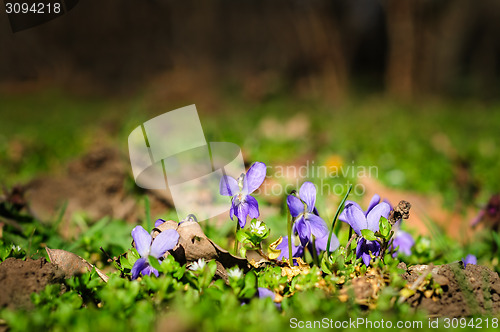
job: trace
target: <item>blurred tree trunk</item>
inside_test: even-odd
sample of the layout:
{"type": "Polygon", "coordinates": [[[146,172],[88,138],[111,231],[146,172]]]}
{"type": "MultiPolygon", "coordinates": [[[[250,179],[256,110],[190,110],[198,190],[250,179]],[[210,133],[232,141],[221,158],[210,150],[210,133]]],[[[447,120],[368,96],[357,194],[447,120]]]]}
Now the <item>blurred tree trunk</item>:
{"type": "Polygon", "coordinates": [[[387,28],[388,40],[388,53],[386,79],[387,92],[392,95],[407,99],[412,97],[414,93],[415,71],[415,53],[416,49],[415,26],[415,15],[416,0],[387,0],[386,5],[387,28]]]}
{"type": "Polygon", "coordinates": [[[499,56],[500,52],[500,40],[498,37],[500,34],[500,2],[497,0],[483,0],[479,9],[477,25],[477,33],[478,38],[474,38],[477,44],[470,48],[474,51],[471,55],[471,73],[473,84],[473,89],[481,96],[487,98],[498,98],[498,92],[500,88],[500,83],[498,79],[500,60],[499,56]]]}
{"type": "MultiPolygon", "coordinates": [[[[435,22],[432,26],[434,31],[428,31],[427,36],[432,39],[431,46],[428,53],[421,55],[426,57],[435,59],[435,65],[428,69],[423,67],[421,73],[428,73],[427,77],[423,77],[419,84],[419,89],[421,93],[428,94],[436,93],[445,94],[452,92],[456,81],[460,78],[461,72],[461,58],[464,52],[464,46],[470,26],[475,14],[474,7],[477,5],[468,0],[454,0],[446,2],[434,11],[440,10],[438,14],[433,16],[435,22]]],[[[424,27],[425,21],[425,17],[423,14],[420,26],[424,27]]],[[[428,39],[422,41],[427,44],[428,39]]],[[[433,0],[432,6],[437,1],[433,0]]]]}
{"type": "Polygon", "coordinates": [[[344,47],[341,36],[341,29],[340,24],[333,14],[328,2],[316,2],[314,5],[300,4],[300,8],[296,5],[292,7],[291,15],[296,34],[297,42],[299,46],[305,66],[312,66],[314,73],[307,78],[309,87],[316,93],[320,93],[322,97],[334,102],[341,102],[345,99],[348,89],[348,66],[344,51],[344,47]],[[317,82],[319,86],[315,86],[317,82]]]}
{"type": "Polygon", "coordinates": [[[460,75],[461,63],[465,44],[475,12],[474,3],[467,0],[455,0],[451,1],[439,0],[386,0],[386,14],[389,45],[386,80],[388,93],[401,99],[411,99],[421,95],[431,95],[449,93],[460,75]]]}

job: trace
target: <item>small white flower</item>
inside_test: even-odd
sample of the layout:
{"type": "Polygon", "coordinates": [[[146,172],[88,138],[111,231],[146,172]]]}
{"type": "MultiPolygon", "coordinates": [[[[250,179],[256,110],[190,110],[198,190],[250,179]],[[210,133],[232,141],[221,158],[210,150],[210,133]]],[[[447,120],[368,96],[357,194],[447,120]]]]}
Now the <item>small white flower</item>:
{"type": "Polygon", "coordinates": [[[239,280],[240,279],[243,277],[243,271],[237,267],[230,268],[232,269],[227,270],[228,277],[231,279],[239,280]]]}
{"type": "Polygon", "coordinates": [[[206,261],[202,258],[198,259],[200,260],[194,262],[190,265],[189,270],[194,271],[203,271],[206,265],[206,261]]]}
{"type": "Polygon", "coordinates": [[[17,246],[13,245],[12,246],[12,250],[16,251],[20,251],[21,249],[21,248],[18,244],[17,246]]]}
{"type": "Polygon", "coordinates": [[[261,236],[264,235],[266,229],[264,224],[261,223],[261,221],[255,221],[257,222],[250,224],[251,232],[256,233],[256,234],[261,236]]]}

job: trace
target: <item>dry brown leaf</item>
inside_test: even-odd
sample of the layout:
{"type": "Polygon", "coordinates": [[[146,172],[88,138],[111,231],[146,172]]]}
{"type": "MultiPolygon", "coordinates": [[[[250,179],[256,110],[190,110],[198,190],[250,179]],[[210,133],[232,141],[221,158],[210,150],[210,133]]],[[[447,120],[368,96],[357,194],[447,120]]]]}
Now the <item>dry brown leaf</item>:
{"type": "Polygon", "coordinates": [[[59,267],[65,274],[66,278],[68,278],[72,276],[89,272],[94,268],[99,276],[105,283],[110,278],[96,267],[89,263],[84,259],[74,253],[59,249],[51,249],[47,247],[46,250],[50,260],[50,262],[59,267]]]}

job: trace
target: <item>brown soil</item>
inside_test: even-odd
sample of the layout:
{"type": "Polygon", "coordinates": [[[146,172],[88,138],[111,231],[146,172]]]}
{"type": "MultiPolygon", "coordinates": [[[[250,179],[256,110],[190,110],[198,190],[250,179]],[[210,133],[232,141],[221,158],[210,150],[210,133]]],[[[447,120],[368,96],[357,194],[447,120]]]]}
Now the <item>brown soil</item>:
{"type": "MultiPolygon", "coordinates": [[[[70,163],[63,174],[55,174],[51,176],[44,176],[31,181],[26,187],[26,197],[29,202],[30,212],[40,220],[54,220],[66,201],[67,207],[63,218],[64,222],[62,231],[66,236],[70,232],[66,229],[72,216],[76,212],[83,212],[90,220],[97,220],[106,216],[135,222],[144,212],[144,208],[134,195],[132,191],[138,189],[133,182],[128,159],[117,150],[110,148],[102,148],[90,152],[79,159],[70,163]],[[134,187],[128,189],[126,184],[128,180],[134,187]]],[[[148,191],[152,215],[164,212],[171,204],[170,198],[165,192],[148,191]]]]}
{"type": "Polygon", "coordinates": [[[29,309],[33,307],[30,296],[33,292],[39,292],[45,288],[48,284],[53,284],[62,282],[65,275],[58,267],[47,261],[44,258],[36,260],[29,260],[25,261],[13,258],[9,258],[0,264],[0,308],[6,307],[12,309],[18,309],[20,308],[29,309]]]}
{"type": "Polygon", "coordinates": [[[420,277],[423,273],[427,274],[432,272],[432,281],[442,286],[443,293],[439,295],[434,294],[425,296],[425,293],[419,291],[406,300],[415,308],[424,309],[431,316],[438,317],[442,316],[449,317],[462,317],[477,314],[497,313],[500,312],[500,279],[497,273],[484,266],[469,264],[464,270],[461,263],[450,264],[437,266],[419,265],[410,267],[402,277],[408,281],[410,287],[416,283],[424,282],[420,277]]]}

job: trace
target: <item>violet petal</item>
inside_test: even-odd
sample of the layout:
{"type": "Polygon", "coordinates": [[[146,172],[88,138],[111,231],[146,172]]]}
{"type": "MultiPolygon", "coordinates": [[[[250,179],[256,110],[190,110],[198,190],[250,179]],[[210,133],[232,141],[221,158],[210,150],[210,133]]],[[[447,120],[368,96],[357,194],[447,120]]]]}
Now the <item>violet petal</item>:
{"type": "Polygon", "coordinates": [[[264,180],[266,176],[267,169],[265,164],[261,162],[255,162],[249,169],[246,174],[243,181],[244,185],[243,186],[243,193],[250,194],[260,187],[264,180]]]}
{"type": "Polygon", "coordinates": [[[270,290],[266,288],[260,287],[258,287],[258,294],[259,298],[264,298],[268,297],[272,299],[274,302],[275,297],[275,293],[270,290]]]}
{"type": "Polygon", "coordinates": [[[312,212],[315,206],[316,194],[316,188],[314,184],[310,182],[304,182],[301,187],[299,191],[299,195],[300,199],[306,203],[308,212],[312,212]]]}
{"type": "Polygon", "coordinates": [[[150,255],[156,258],[159,258],[165,254],[169,250],[173,249],[177,244],[179,239],[179,235],[177,231],[173,229],[167,229],[156,236],[151,247],[150,255]]]}
{"type": "Polygon", "coordinates": [[[141,226],[140,225],[135,227],[132,231],[132,236],[135,243],[135,246],[138,252],[141,257],[148,257],[150,250],[151,243],[152,239],[151,235],[141,226]]]}
{"type": "Polygon", "coordinates": [[[221,195],[228,196],[232,196],[236,194],[239,190],[238,184],[236,180],[234,178],[225,175],[221,178],[219,187],[220,193],[221,195]]]}
{"type": "Polygon", "coordinates": [[[390,209],[391,211],[389,204],[388,204],[384,202],[378,204],[366,215],[367,227],[368,229],[374,231],[372,232],[377,232],[379,229],[379,224],[381,216],[382,217],[387,218],[389,217],[390,209]]]}
{"type": "Polygon", "coordinates": [[[249,208],[248,203],[244,202],[243,202],[239,204],[238,204],[235,209],[235,215],[237,216],[241,228],[244,228],[249,211],[249,208]]]}
{"type": "Polygon", "coordinates": [[[301,216],[296,222],[296,229],[302,246],[304,246],[309,242],[311,235],[311,231],[309,225],[305,221],[303,216],[301,216]]]}
{"type": "Polygon", "coordinates": [[[324,220],[318,216],[315,215],[310,213],[306,213],[305,219],[307,223],[308,223],[312,234],[317,238],[321,238],[327,236],[328,236],[328,229],[326,224],[324,220]]]}
{"type": "Polygon", "coordinates": [[[378,194],[375,194],[372,198],[368,206],[368,208],[365,213],[365,215],[369,215],[367,214],[379,203],[381,198],[380,197],[378,194]]]}
{"type": "Polygon", "coordinates": [[[293,195],[288,195],[287,200],[287,204],[289,208],[291,214],[294,218],[298,216],[300,214],[304,212],[304,205],[302,201],[300,199],[293,195]]]}
{"type": "Polygon", "coordinates": [[[157,219],[155,222],[155,223],[154,227],[156,228],[158,227],[166,221],[162,219],[157,219]]]}
{"type": "MultiPolygon", "coordinates": [[[[284,257],[288,261],[289,257],[288,237],[284,236],[281,243],[280,244],[276,246],[276,249],[280,250],[280,254],[277,258],[278,261],[282,261],[284,257]]],[[[301,245],[297,246],[292,242],[292,256],[295,257],[302,257],[304,253],[304,249],[301,245]]],[[[294,263],[297,265],[296,261],[294,263]]]]}
{"type": "Polygon", "coordinates": [[[157,270],[147,263],[147,264],[143,270],[142,269],[141,273],[143,276],[149,275],[148,276],[152,273],[157,277],[159,276],[159,271],[157,270]]]}
{"type": "MultiPolygon", "coordinates": [[[[326,251],[327,243],[329,234],[328,233],[325,237],[317,238],[316,237],[315,244],[317,250],[322,251],[326,251]]],[[[339,246],[340,244],[338,239],[335,234],[332,234],[332,236],[330,244],[330,250],[328,251],[332,252],[336,250],[339,246]]]]}
{"type": "Polygon", "coordinates": [[[149,265],[146,258],[139,258],[134,264],[131,270],[132,278],[133,280],[137,279],[140,273],[149,265]]]}
{"type": "Polygon", "coordinates": [[[346,204],[344,209],[345,215],[345,220],[341,220],[348,223],[358,235],[361,235],[361,230],[367,228],[367,223],[366,218],[364,214],[359,205],[351,204],[346,204]]]}
{"type": "Polygon", "coordinates": [[[401,252],[408,256],[411,255],[411,249],[415,243],[415,242],[413,238],[409,233],[402,231],[397,231],[397,232],[393,242],[393,247],[397,248],[396,252],[401,252]]]}
{"type": "Polygon", "coordinates": [[[464,258],[462,259],[463,265],[464,263],[464,268],[469,264],[476,265],[477,263],[477,259],[474,255],[470,254],[469,254],[464,258]]]}
{"type": "Polygon", "coordinates": [[[259,211],[258,204],[257,200],[253,197],[251,196],[247,196],[246,198],[246,202],[248,205],[248,209],[250,218],[255,219],[253,218],[258,218],[260,214],[259,211]]]}
{"type": "Polygon", "coordinates": [[[362,260],[365,265],[365,266],[369,266],[371,259],[371,257],[369,253],[363,252],[362,252],[361,256],[362,260]]]}

